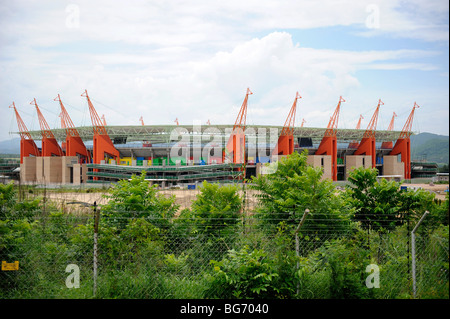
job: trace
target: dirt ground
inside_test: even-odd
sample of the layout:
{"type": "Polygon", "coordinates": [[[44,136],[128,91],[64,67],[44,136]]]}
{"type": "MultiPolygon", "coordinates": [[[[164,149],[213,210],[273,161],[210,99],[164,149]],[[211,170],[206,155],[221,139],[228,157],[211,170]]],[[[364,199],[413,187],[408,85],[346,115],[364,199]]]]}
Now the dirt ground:
{"type": "Polygon", "coordinates": [[[414,188],[412,187],[421,188],[427,190],[436,194],[436,199],[446,200],[445,199],[447,192],[444,191],[449,189],[449,184],[432,184],[434,183],[426,184],[410,184],[406,183],[401,185],[402,186],[406,186],[409,188],[414,188]]]}
{"type": "MultiPolygon", "coordinates": [[[[90,193],[70,192],[63,192],[59,193],[55,192],[47,192],[47,198],[51,201],[68,204],[75,204],[77,203],[87,205],[93,205],[95,201],[99,206],[106,204],[110,200],[103,196],[107,193],[97,192],[90,193]]],[[[162,190],[159,192],[165,196],[175,196],[177,205],[178,203],[181,209],[185,208],[190,206],[193,200],[195,200],[197,193],[198,195],[200,190],[172,189],[170,190],[162,190]]],[[[247,201],[246,206],[253,206],[256,202],[254,195],[255,191],[247,190],[246,195],[247,201]]],[[[241,193],[242,196],[242,190],[241,193]]]]}
{"type": "MultiPolygon", "coordinates": [[[[95,201],[99,207],[107,203],[108,199],[104,197],[105,193],[99,192],[86,193],[74,192],[63,192],[59,193],[55,192],[48,192],[47,196],[49,200],[64,206],[67,211],[80,210],[84,207],[87,207],[94,204],[95,201]]],[[[176,203],[180,205],[180,210],[189,207],[199,192],[199,190],[175,189],[169,190],[161,190],[160,193],[169,196],[173,195],[176,199],[176,203]]],[[[446,192],[449,186],[448,184],[402,184],[402,186],[406,186],[411,189],[415,187],[424,189],[435,193],[437,199],[445,200],[446,192]]],[[[246,206],[248,210],[255,206],[257,201],[255,196],[255,191],[247,190],[246,193],[246,206]]]]}

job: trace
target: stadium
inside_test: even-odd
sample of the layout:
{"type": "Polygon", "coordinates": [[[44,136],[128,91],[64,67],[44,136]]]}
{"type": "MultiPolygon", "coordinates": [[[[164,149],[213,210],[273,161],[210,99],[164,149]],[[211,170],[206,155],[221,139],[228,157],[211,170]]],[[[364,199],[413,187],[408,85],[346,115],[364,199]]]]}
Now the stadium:
{"type": "Polygon", "coordinates": [[[323,178],[335,181],[346,180],[350,171],[357,167],[377,168],[380,176],[396,179],[411,179],[410,143],[411,127],[415,109],[418,105],[414,105],[402,131],[392,131],[394,115],[388,130],[376,130],[380,101],[366,129],[360,129],[360,119],[355,129],[338,129],[340,105],[345,101],[341,96],[326,128],[295,127],[295,116],[297,100],[302,97],[297,93],[284,126],[246,125],[247,101],[252,91],[248,90],[234,125],[145,125],[141,117],[141,125],[127,126],[109,126],[98,115],[86,91],[81,95],[87,98],[92,126],[76,127],[72,122],[59,96],[55,100],[61,105],[61,128],[50,129],[42,114],[36,101],[33,101],[39,118],[40,130],[28,131],[13,103],[21,140],[20,182],[26,184],[62,184],[111,183],[145,171],[147,179],[164,187],[169,186],[195,187],[195,184],[204,180],[221,182],[238,181],[254,176],[270,173],[267,163],[274,163],[293,152],[308,151],[308,164],[323,168],[323,178]]]}

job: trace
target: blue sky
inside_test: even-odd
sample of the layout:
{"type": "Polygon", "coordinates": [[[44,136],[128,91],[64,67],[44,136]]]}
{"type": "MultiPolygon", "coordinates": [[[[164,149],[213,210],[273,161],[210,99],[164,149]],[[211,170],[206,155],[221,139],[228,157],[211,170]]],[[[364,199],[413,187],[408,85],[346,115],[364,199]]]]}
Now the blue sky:
{"type": "Polygon", "coordinates": [[[99,114],[105,114],[108,125],[139,125],[140,115],[148,125],[173,124],[176,117],[182,125],[191,125],[195,122],[233,125],[248,86],[254,94],[249,98],[247,124],[283,125],[298,90],[302,97],[297,106],[296,126],[305,118],[305,126],[325,127],[341,95],[346,99],[341,108],[339,128],[354,128],[361,113],[364,117],[361,127],[366,127],[380,99],[385,103],[380,110],[378,129],[386,129],[394,111],[397,115],[394,130],[401,130],[415,102],[419,104],[413,124],[414,132],[427,132],[449,135],[449,40],[448,1],[402,1],[398,0],[366,1],[289,1],[197,1],[134,1],[124,2],[75,0],[71,1],[17,1],[0,2],[0,106],[0,141],[16,136],[9,134],[18,130],[13,111],[7,107],[14,101],[28,129],[39,129],[36,111],[29,103],[35,98],[50,127],[59,127],[59,104],[53,100],[59,93],[75,125],[90,125],[87,103],[80,95],[87,89],[99,114]]]}

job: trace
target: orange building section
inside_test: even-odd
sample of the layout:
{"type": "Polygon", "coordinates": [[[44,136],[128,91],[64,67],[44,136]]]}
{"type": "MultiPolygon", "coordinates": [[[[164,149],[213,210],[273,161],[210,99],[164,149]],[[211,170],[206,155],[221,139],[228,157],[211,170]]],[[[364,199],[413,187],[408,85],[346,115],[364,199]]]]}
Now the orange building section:
{"type": "Polygon", "coordinates": [[[399,138],[396,142],[392,150],[388,155],[396,155],[401,154],[401,160],[404,164],[404,169],[405,179],[411,179],[411,144],[410,139],[411,131],[415,108],[419,108],[419,105],[415,102],[412,110],[403,128],[399,138]]]}
{"type": "Polygon", "coordinates": [[[293,134],[294,130],[295,119],[297,100],[302,97],[296,91],[296,96],[293,104],[291,108],[278,140],[278,142],[272,154],[273,155],[289,155],[293,153],[294,149],[294,138],[293,134]]]}
{"type": "Polygon", "coordinates": [[[225,147],[224,161],[225,163],[225,159],[234,163],[245,163],[245,130],[247,110],[248,96],[253,94],[248,87],[247,92],[239,113],[237,117],[234,125],[233,130],[228,140],[226,148],[225,147]]]}
{"type": "Polygon", "coordinates": [[[65,141],[66,156],[76,156],[80,159],[79,163],[86,163],[90,162],[91,155],[87,150],[84,143],[79,135],[78,131],[72,121],[60,98],[59,94],[54,100],[60,102],[61,112],[61,127],[65,129],[66,133],[66,143],[65,141]]]}
{"type": "Polygon", "coordinates": [[[114,159],[117,163],[119,160],[120,153],[114,146],[105,128],[104,123],[100,118],[97,113],[88,95],[87,90],[81,95],[87,98],[92,123],[94,132],[93,145],[93,164],[100,164],[102,160],[108,157],[114,159]]]}
{"type": "Polygon", "coordinates": [[[23,158],[31,156],[41,156],[41,152],[35,143],[30,134],[25,124],[19,114],[15,106],[14,101],[9,107],[14,109],[19,130],[21,139],[20,144],[20,163],[23,164],[23,158]]]}
{"type": "Polygon", "coordinates": [[[42,145],[41,156],[63,156],[65,155],[63,151],[56,140],[48,124],[42,114],[37,104],[36,99],[29,103],[35,105],[38,116],[42,137],[42,145]]]}
{"type": "Polygon", "coordinates": [[[315,155],[331,155],[332,163],[331,174],[333,182],[337,180],[337,142],[336,131],[338,124],[339,115],[341,103],[346,101],[341,96],[339,100],[338,104],[328,124],[327,129],[317,151],[316,150],[315,155]]]}
{"type": "MultiPolygon", "coordinates": [[[[381,148],[382,149],[392,149],[393,147],[393,142],[391,141],[386,141],[382,143],[381,148]]],[[[395,112],[393,112],[393,115],[390,123],[387,130],[390,131],[392,131],[394,126],[394,120],[397,116],[395,112]]]]}
{"type": "Polygon", "coordinates": [[[366,155],[372,157],[372,168],[376,168],[376,149],[375,142],[376,144],[375,136],[375,132],[377,124],[380,105],[384,105],[380,98],[377,107],[370,121],[362,139],[357,149],[353,155],[366,155]]]}
{"type": "Polygon", "coordinates": [[[37,156],[41,156],[41,153],[39,149],[35,143],[34,140],[25,139],[21,139],[20,144],[20,158],[22,165],[23,163],[23,159],[24,157],[37,156]]]}

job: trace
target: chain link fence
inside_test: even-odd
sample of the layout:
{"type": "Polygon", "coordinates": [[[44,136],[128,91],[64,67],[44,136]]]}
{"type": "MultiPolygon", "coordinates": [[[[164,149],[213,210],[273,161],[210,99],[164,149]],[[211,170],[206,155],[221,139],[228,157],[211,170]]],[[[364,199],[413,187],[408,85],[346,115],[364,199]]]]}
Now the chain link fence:
{"type": "MultiPolygon", "coordinates": [[[[2,263],[0,274],[0,299],[49,298],[201,299],[208,298],[280,298],[284,299],[373,298],[412,298],[412,283],[410,230],[405,224],[390,232],[380,232],[360,228],[355,224],[326,228],[318,227],[307,219],[296,234],[297,224],[264,222],[255,215],[217,223],[179,217],[171,220],[160,218],[109,217],[101,215],[96,229],[93,214],[79,216],[53,212],[49,216],[1,220],[0,256],[2,263]],[[98,253],[94,261],[94,248],[98,253]]],[[[449,269],[448,226],[427,224],[419,230],[416,239],[416,258],[417,298],[448,298],[449,269]]]]}

